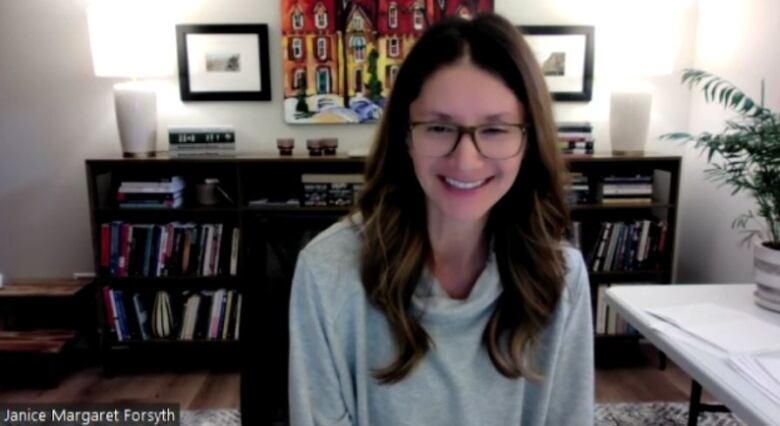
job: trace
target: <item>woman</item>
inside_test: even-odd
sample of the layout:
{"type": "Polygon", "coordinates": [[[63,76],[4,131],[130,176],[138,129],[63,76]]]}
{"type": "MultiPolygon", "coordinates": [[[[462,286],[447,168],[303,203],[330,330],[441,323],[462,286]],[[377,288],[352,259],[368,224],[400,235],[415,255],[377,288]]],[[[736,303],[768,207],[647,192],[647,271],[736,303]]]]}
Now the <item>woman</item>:
{"type": "Polygon", "coordinates": [[[562,191],[563,167],[557,148],[549,95],[534,56],[512,25],[496,15],[481,15],[470,21],[448,18],[431,27],[414,46],[400,70],[367,165],[365,187],[355,214],[318,235],[300,254],[294,275],[290,312],[290,419],[292,425],[576,425],[593,423],[593,350],[589,284],[581,254],[561,241],[568,218],[562,191]]]}

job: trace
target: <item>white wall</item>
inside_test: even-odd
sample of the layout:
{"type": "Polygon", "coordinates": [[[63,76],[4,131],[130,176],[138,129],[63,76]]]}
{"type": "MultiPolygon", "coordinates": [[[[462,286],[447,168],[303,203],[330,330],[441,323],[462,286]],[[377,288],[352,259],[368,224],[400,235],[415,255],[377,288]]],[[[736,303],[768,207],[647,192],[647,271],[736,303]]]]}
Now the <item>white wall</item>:
{"type": "MultiPolygon", "coordinates": [[[[92,271],[88,212],[83,161],[87,158],[119,154],[110,86],[119,80],[93,77],[85,15],[87,0],[0,0],[0,271],[11,277],[68,276],[75,271],[92,271]]],[[[590,120],[596,125],[597,151],[610,150],[608,134],[609,94],[613,84],[629,74],[624,65],[650,57],[670,72],[690,65],[693,60],[697,8],[694,0],[495,0],[496,10],[517,24],[587,24],[596,26],[596,64],[593,101],[589,103],[570,103],[555,105],[558,120],[590,120]]],[[[169,124],[233,124],[237,130],[240,151],[273,151],[276,137],[293,136],[300,143],[310,136],[336,136],[345,150],[369,145],[374,129],[374,125],[294,126],[284,124],[281,99],[280,9],[278,0],[177,0],[180,22],[193,23],[265,22],[269,24],[273,102],[221,102],[184,104],[178,100],[177,81],[170,79],[160,98],[160,149],[165,149],[164,130],[169,124]]],[[[690,96],[679,86],[676,74],[664,74],[645,80],[655,87],[650,137],[687,128],[690,96]]],[[[648,145],[648,149],[675,153],[682,150],[674,145],[652,141],[648,145]]],[[[690,205],[691,212],[700,208],[690,205]]]]}
{"type": "MultiPolygon", "coordinates": [[[[696,52],[694,63],[695,67],[714,73],[732,82],[756,100],[760,100],[760,84],[762,77],[766,83],[766,105],[776,111],[780,110],[780,15],[780,3],[776,0],[743,0],[738,2],[727,0],[701,0],[696,52]]],[[[731,229],[731,220],[755,206],[746,195],[731,196],[730,187],[717,188],[717,184],[702,179],[707,157],[701,156],[692,147],[687,149],[681,196],[681,216],[679,228],[678,282],[752,282],[752,250],[739,245],[742,237],[738,231],[731,229]]],[[[705,104],[701,95],[695,91],[691,104],[690,131],[695,132],[710,131],[722,131],[724,120],[732,116],[715,104],[705,104]]]]}

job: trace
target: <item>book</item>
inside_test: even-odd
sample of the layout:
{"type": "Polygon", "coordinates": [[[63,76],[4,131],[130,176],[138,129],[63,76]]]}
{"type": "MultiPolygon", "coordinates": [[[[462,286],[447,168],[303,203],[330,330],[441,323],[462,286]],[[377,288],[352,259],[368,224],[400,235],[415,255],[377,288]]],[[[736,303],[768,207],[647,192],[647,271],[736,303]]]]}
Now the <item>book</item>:
{"type": "Polygon", "coordinates": [[[606,296],[606,291],[608,287],[606,284],[599,284],[597,288],[597,302],[596,325],[596,334],[604,334],[606,331],[606,315],[607,307],[605,298],[606,296]]]}
{"type": "Polygon", "coordinates": [[[240,338],[240,333],[239,335],[240,329],[241,318],[242,304],[242,295],[240,292],[238,295],[238,301],[237,306],[235,326],[234,333],[234,339],[239,340],[240,338]]]}
{"type": "Polygon", "coordinates": [[[127,315],[123,301],[123,291],[116,289],[113,291],[114,307],[118,315],[118,329],[121,333],[121,334],[118,340],[122,341],[129,340],[130,338],[127,315]]]}
{"type": "Polygon", "coordinates": [[[102,273],[109,274],[110,262],[110,243],[111,229],[110,224],[104,222],[101,226],[101,238],[100,261],[100,265],[102,273]]]}
{"type": "Polygon", "coordinates": [[[110,289],[108,291],[109,302],[109,306],[112,314],[112,318],[113,328],[116,334],[117,340],[120,341],[124,340],[123,336],[121,324],[120,325],[121,320],[117,304],[117,300],[115,296],[114,290],[110,289]]]}
{"type": "Polygon", "coordinates": [[[109,288],[104,286],[102,289],[106,320],[106,324],[110,332],[116,332],[116,312],[114,306],[113,297],[109,288]]]}
{"type": "Polygon", "coordinates": [[[183,190],[186,185],[184,179],[180,176],[171,176],[173,177],[161,179],[157,181],[125,181],[121,182],[117,192],[129,194],[132,193],[172,193],[183,190]]]}
{"type": "Polygon", "coordinates": [[[233,276],[237,275],[237,268],[239,253],[239,247],[240,231],[238,227],[233,228],[231,249],[230,264],[230,268],[229,275],[233,276]]]}
{"type": "Polygon", "coordinates": [[[222,328],[220,334],[220,338],[224,340],[229,339],[229,327],[231,323],[231,317],[233,312],[235,295],[235,291],[231,290],[227,294],[225,307],[224,314],[222,318],[221,323],[222,328]]]}
{"type": "Polygon", "coordinates": [[[592,132],[593,128],[591,123],[586,121],[563,121],[556,123],[557,130],[560,132],[563,131],[586,132],[592,132]]]}
{"type": "Polygon", "coordinates": [[[143,305],[140,294],[138,292],[132,296],[133,304],[135,311],[136,316],[139,326],[139,330],[142,340],[146,341],[151,339],[151,331],[149,323],[148,313],[143,305]]]}

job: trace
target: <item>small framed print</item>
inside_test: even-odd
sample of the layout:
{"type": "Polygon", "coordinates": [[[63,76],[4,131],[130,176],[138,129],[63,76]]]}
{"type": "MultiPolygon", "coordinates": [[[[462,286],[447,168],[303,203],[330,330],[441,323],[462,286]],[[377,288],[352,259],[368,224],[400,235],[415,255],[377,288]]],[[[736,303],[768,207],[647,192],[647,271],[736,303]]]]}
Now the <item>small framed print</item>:
{"type": "Polygon", "coordinates": [[[555,101],[590,101],[592,97],[594,54],[594,26],[522,26],[520,28],[526,41],[534,52],[545,76],[546,83],[555,101]]]}
{"type": "Polygon", "coordinates": [[[268,42],[268,27],[264,24],[214,24],[212,25],[177,25],[177,43],[179,78],[181,99],[186,101],[271,101],[268,42]]]}

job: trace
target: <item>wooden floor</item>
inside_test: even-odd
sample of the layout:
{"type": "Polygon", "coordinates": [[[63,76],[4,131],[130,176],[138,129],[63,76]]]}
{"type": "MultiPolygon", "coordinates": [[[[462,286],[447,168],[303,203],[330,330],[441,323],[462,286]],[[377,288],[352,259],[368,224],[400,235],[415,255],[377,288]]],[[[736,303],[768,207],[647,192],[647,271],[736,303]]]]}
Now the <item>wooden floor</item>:
{"type": "MultiPolygon", "coordinates": [[[[238,408],[240,399],[240,375],[236,373],[216,373],[205,371],[182,373],[135,373],[105,378],[98,367],[90,367],[66,376],[55,389],[18,388],[0,388],[0,403],[77,402],[105,403],[114,402],[154,402],[179,403],[182,409],[238,408]]],[[[691,383],[689,377],[670,362],[664,371],[658,369],[657,352],[651,348],[645,348],[646,359],[637,366],[627,367],[599,368],[596,374],[596,402],[686,401],[691,383]]],[[[705,393],[705,400],[711,400],[705,393]]]]}

